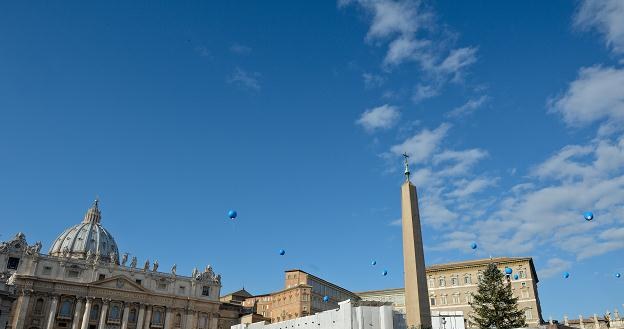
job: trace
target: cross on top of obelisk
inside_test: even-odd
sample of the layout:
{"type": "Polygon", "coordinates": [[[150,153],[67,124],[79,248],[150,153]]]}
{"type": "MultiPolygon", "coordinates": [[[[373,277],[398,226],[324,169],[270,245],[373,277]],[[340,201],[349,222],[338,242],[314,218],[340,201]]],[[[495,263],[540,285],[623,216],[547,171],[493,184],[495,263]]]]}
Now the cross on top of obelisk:
{"type": "Polygon", "coordinates": [[[407,153],[403,153],[405,169],[404,173],[406,177],[406,180],[409,181],[410,175],[408,160],[409,156],[407,153]]]}

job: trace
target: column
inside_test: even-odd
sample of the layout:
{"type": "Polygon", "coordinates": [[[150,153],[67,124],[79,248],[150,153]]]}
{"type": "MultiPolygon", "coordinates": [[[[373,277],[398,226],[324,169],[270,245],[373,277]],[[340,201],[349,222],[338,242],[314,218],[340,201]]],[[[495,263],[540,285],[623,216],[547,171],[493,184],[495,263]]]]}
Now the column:
{"type": "Polygon", "coordinates": [[[219,314],[217,313],[211,313],[208,321],[208,329],[216,329],[218,328],[218,324],[219,314]]]}
{"type": "Polygon", "coordinates": [[[81,329],[87,329],[88,327],[90,315],[92,304],[94,298],[92,297],[87,297],[87,299],[84,312],[82,319],[82,322],[81,329]]]}
{"type": "Polygon", "coordinates": [[[167,308],[166,313],[166,315],[164,325],[164,329],[171,329],[172,327],[173,313],[171,308],[167,308]]]}
{"type": "Polygon", "coordinates": [[[196,327],[197,319],[197,312],[195,311],[189,310],[188,312],[186,321],[185,326],[186,329],[193,329],[196,327]]]}
{"type": "Polygon", "coordinates": [[[75,311],[72,324],[72,329],[78,329],[82,313],[81,311],[84,298],[78,296],[75,307],[75,311]]]}
{"type": "Polygon", "coordinates": [[[13,321],[12,328],[17,329],[23,329],[25,322],[25,318],[28,312],[30,297],[32,292],[29,290],[21,290],[16,305],[13,321]]]}
{"type": "Polygon", "coordinates": [[[59,297],[53,294],[52,298],[49,312],[48,317],[46,324],[46,329],[53,329],[54,325],[54,322],[58,304],[58,301],[59,297]]]}
{"type": "Polygon", "coordinates": [[[106,327],[106,321],[109,304],[111,300],[109,299],[103,299],[103,302],[101,311],[100,318],[98,326],[98,329],[105,329],[106,327]]]}
{"type": "Polygon", "coordinates": [[[123,313],[121,329],[127,329],[128,325],[129,309],[129,304],[127,303],[125,303],[125,305],[123,313]]]}
{"type": "Polygon", "coordinates": [[[139,311],[136,326],[137,329],[141,329],[143,326],[144,317],[145,309],[145,305],[139,305],[139,311]]]}
{"type": "Polygon", "coordinates": [[[152,306],[148,304],[147,306],[146,304],[147,313],[144,322],[144,329],[148,329],[150,328],[152,313],[152,306]]]}

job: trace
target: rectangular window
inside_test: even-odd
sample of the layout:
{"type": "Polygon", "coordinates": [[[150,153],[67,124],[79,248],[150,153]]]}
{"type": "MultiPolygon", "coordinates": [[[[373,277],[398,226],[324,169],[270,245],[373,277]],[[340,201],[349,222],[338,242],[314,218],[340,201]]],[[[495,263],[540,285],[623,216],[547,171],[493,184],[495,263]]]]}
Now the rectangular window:
{"type": "Polygon", "coordinates": [[[142,280],[140,279],[136,279],[135,282],[136,284],[141,285],[142,284],[142,280]]]}
{"type": "Polygon", "coordinates": [[[167,288],[167,284],[165,283],[158,283],[158,289],[161,290],[166,290],[167,288]]]}
{"type": "Polygon", "coordinates": [[[9,257],[7,264],[7,269],[17,270],[18,266],[19,266],[20,258],[13,257],[9,257]]]}
{"type": "Polygon", "coordinates": [[[440,278],[439,281],[439,285],[440,287],[444,287],[445,285],[445,280],[444,278],[440,278]]]}
{"type": "Polygon", "coordinates": [[[454,278],[451,278],[451,281],[453,286],[457,286],[458,284],[458,279],[456,277],[452,277],[454,278]]]}
{"type": "Polygon", "coordinates": [[[185,294],[185,286],[179,286],[179,291],[178,289],[179,294],[185,294]]]}
{"type": "Polygon", "coordinates": [[[532,320],[533,318],[532,314],[532,310],[531,309],[527,309],[526,311],[525,309],[525,318],[528,320],[532,320]]]}
{"type": "Polygon", "coordinates": [[[453,304],[459,304],[460,302],[460,298],[458,294],[454,295],[453,296],[453,304]]]}
{"type": "Polygon", "coordinates": [[[98,279],[99,280],[104,280],[106,277],[106,275],[104,274],[99,274],[98,279]]]}
{"type": "Polygon", "coordinates": [[[75,270],[69,270],[67,273],[67,277],[72,278],[78,278],[80,274],[79,271],[75,270]]]}
{"type": "Polygon", "coordinates": [[[208,286],[203,286],[202,289],[202,296],[209,296],[210,294],[210,287],[208,286]]]}
{"type": "Polygon", "coordinates": [[[471,284],[471,277],[469,276],[465,276],[464,279],[464,283],[467,284],[471,284]]]}
{"type": "Polygon", "coordinates": [[[430,304],[431,306],[435,306],[436,304],[436,298],[434,297],[430,297],[430,304]]]}
{"type": "Polygon", "coordinates": [[[42,273],[44,275],[51,275],[52,269],[52,267],[50,266],[44,266],[42,273]]]}
{"type": "Polygon", "coordinates": [[[522,292],[522,298],[529,298],[529,290],[527,289],[523,289],[522,292]]]}
{"type": "Polygon", "coordinates": [[[447,303],[447,295],[442,295],[441,298],[441,303],[442,305],[446,305],[447,303]]]}
{"type": "Polygon", "coordinates": [[[522,271],[519,271],[519,277],[522,278],[526,278],[526,274],[524,270],[520,270],[522,271]]]}

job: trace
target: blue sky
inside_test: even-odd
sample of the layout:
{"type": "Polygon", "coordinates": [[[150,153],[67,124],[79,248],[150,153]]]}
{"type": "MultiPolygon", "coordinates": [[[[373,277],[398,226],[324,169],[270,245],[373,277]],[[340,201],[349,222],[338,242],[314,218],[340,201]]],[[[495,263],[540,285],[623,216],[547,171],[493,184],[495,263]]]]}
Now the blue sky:
{"type": "Polygon", "coordinates": [[[599,313],[623,305],[624,282],[613,275],[624,270],[624,128],[624,4],[618,0],[501,2],[493,1],[333,1],[229,2],[124,2],[2,3],[0,9],[0,211],[2,240],[22,230],[31,242],[42,240],[45,250],[63,229],[78,222],[97,194],[100,198],[104,225],[113,233],[122,252],[158,261],[164,270],[177,263],[179,274],[210,263],[223,277],[223,293],[244,287],[256,294],[281,289],[284,269],[301,268],[354,291],[400,287],[402,282],[399,187],[402,181],[400,152],[408,152],[421,201],[426,257],[429,264],[492,256],[533,256],[536,263],[544,318],[599,313]],[[234,222],[226,219],[227,209],[236,209],[240,215],[234,222]],[[587,223],[581,215],[586,209],[595,212],[595,220],[587,223]],[[471,241],[480,243],[476,254],[468,248],[471,241]],[[568,280],[560,278],[563,270],[572,273],[568,280]]]}

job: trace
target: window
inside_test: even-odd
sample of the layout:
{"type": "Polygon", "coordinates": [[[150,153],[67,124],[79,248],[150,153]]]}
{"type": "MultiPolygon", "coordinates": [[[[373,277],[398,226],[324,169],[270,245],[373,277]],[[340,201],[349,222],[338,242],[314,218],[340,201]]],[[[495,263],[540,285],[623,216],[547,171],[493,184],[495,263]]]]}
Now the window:
{"type": "Polygon", "coordinates": [[[161,290],[166,290],[167,288],[167,284],[165,283],[158,283],[158,289],[161,290]]]}
{"type": "Polygon", "coordinates": [[[44,266],[43,271],[42,269],[42,274],[45,275],[50,275],[52,271],[52,267],[50,266],[44,266]]]}
{"type": "Polygon", "coordinates": [[[104,280],[106,277],[106,275],[104,274],[99,274],[98,279],[99,280],[104,280]]]}
{"type": "Polygon", "coordinates": [[[524,270],[520,270],[518,273],[519,277],[522,278],[526,278],[526,272],[524,270]]]}
{"type": "Polygon", "coordinates": [[[7,269],[17,270],[17,269],[19,265],[20,259],[15,257],[9,257],[8,261],[7,262],[7,269]]]}
{"type": "Polygon", "coordinates": [[[137,320],[137,310],[134,308],[132,308],[129,312],[129,314],[128,319],[129,323],[135,323],[137,320]]]}
{"type": "Polygon", "coordinates": [[[435,296],[430,296],[430,304],[431,306],[435,306],[436,304],[436,300],[435,296]]]}
{"type": "Polygon", "coordinates": [[[152,316],[152,324],[157,325],[161,325],[162,323],[162,310],[158,309],[155,309],[152,316]]]}
{"type": "Polygon", "coordinates": [[[42,298],[38,298],[35,304],[34,313],[38,315],[41,315],[43,312],[43,306],[44,302],[42,298]]]}
{"type": "Polygon", "coordinates": [[[532,312],[532,310],[530,308],[525,310],[525,317],[528,321],[529,320],[533,319],[532,312]]]}
{"type": "Polygon", "coordinates": [[[479,272],[481,273],[478,273],[478,280],[479,282],[483,280],[483,273],[479,272]]]}
{"type": "Polygon", "coordinates": [[[72,278],[78,278],[80,274],[80,272],[76,270],[68,270],[67,275],[67,277],[72,278]]]}
{"type": "Polygon", "coordinates": [[[529,290],[527,289],[523,289],[522,292],[522,298],[529,298],[529,290]]]}
{"type": "Polygon", "coordinates": [[[72,301],[70,300],[64,300],[61,304],[61,306],[59,310],[59,317],[65,318],[69,318],[71,317],[72,307],[72,301]]]}
{"type": "Polygon", "coordinates": [[[119,305],[115,304],[116,305],[112,305],[108,315],[108,321],[111,322],[119,322],[121,314],[121,309],[119,305]]]}
{"type": "Polygon", "coordinates": [[[142,280],[140,279],[136,279],[135,282],[136,284],[141,285],[142,284],[142,280]]]}
{"type": "Polygon", "coordinates": [[[444,277],[440,277],[439,280],[439,285],[440,287],[444,287],[445,285],[445,279],[444,277]]]}
{"type": "Polygon", "coordinates": [[[464,275],[464,284],[469,284],[473,283],[471,281],[471,277],[470,275],[466,275],[465,277],[464,275]]]}
{"type": "Polygon", "coordinates": [[[435,284],[435,282],[434,278],[429,278],[428,281],[428,288],[434,288],[435,284]]]}
{"type": "Polygon", "coordinates": [[[460,299],[459,294],[454,294],[453,297],[453,304],[458,304],[460,303],[460,299]]]}
{"type": "Polygon", "coordinates": [[[99,312],[99,305],[97,304],[93,306],[90,312],[90,321],[96,321],[98,320],[99,312]]]}
{"type": "Polygon", "coordinates": [[[470,294],[468,293],[467,292],[464,296],[464,303],[467,304],[470,302],[470,294]]]}
{"type": "Polygon", "coordinates": [[[452,286],[457,286],[458,284],[458,278],[456,277],[452,277],[451,280],[452,286]]]}
{"type": "Polygon", "coordinates": [[[180,293],[178,294],[185,294],[185,286],[179,286],[178,292],[180,293]]]}
{"type": "Polygon", "coordinates": [[[442,305],[446,305],[447,303],[447,295],[442,295],[441,298],[441,303],[442,305]]]}
{"type": "Polygon", "coordinates": [[[208,286],[203,286],[202,289],[202,296],[209,296],[210,294],[210,287],[208,286]]]}

